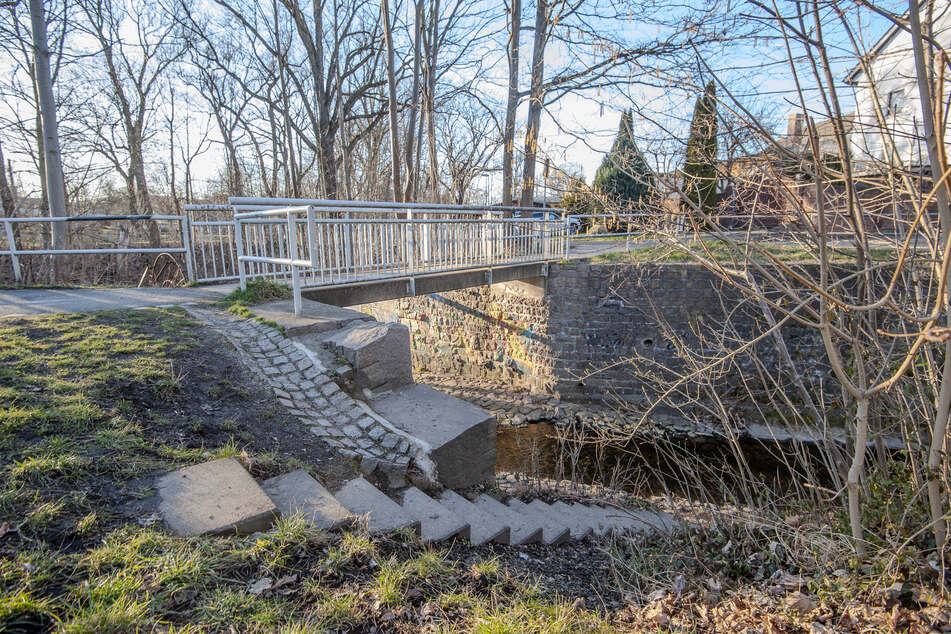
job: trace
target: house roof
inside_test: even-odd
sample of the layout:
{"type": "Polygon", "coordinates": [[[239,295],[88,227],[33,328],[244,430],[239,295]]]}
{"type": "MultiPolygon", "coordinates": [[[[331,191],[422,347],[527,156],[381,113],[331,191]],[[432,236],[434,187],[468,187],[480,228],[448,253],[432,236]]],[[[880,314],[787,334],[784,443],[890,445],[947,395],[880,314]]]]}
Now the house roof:
{"type": "MultiPolygon", "coordinates": [[[[901,25],[894,23],[888,30],[864,57],[868,60],[872,59],[888,46],[898,33],[903,29],[901,25]]],[[[864,71],[861,61],[848,72],[845,78],[846,83],[853,84],[864,71]]],[[[907,20],[908,11],[902,16],[907,20]]]]}

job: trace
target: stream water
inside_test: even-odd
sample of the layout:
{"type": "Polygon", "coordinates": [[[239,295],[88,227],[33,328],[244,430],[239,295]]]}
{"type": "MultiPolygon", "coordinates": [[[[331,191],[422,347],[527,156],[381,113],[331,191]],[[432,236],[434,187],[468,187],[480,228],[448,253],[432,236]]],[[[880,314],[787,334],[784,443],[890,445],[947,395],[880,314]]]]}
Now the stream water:
{"type": "MultiPolygon", "coordinates": [[[[736,491],[739,473],[746,472],[745,482],[781,491],[787,490],[804,466],[802,462],[793,468],[787,463],[788,454],[780,444],[748,440],[741,445],[744,464],[740,465],[726,440],[721,438],[684,439],[656,441],[642,438],[608,444],[581,442],[567,430],[546,422],[498,428],[495,473],[515,472],[530,476],[610,486],[637,495],[649,495],[669,492],[681,495],[695,494],[704,486],[708,495],[721,499],[729,491],[736,491]]],[[[811,467],[821,471],[818,450],[813,447],[806,449],[811,467]]]]}

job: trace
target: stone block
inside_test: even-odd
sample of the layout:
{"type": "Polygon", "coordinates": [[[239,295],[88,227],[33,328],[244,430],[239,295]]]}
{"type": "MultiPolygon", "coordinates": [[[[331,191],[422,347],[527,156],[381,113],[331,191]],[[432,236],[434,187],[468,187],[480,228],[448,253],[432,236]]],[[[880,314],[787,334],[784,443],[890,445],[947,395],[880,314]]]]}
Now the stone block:
{"type": "Polygon", "coordinates": [[[440,482],[448,488],[463,488],[489,481],[494,475],[496,432],[496,419],[487,411],[425,385],[414,385],[396,390],[371,401],[372,408],[392,424],[428,445],[430,457],[436,465],[440,482]]]}
{"type": "Polygon", "coordinates": [[[353,522],[353,517],[330,493],[325,487],[303,470],[298,470],[270,479],[262,483],[262,488],[284,516],[288,516],[301,513],[318,527],[325,530],[336,530],[353,522]]]}
{"type": "Polygon", "coordinates": [[[251,533],[268,529],[278,513],[278,509],[236,458],[224,458],[174,471],[159,478],[156,487],[161,500],[159,510],[168,527],[177,535],[190,536],[206,534],[251,533]]]}
{"type": "Polygon", "coordinates": [[[377,392],[390,390],[413,383],[409,331],[405,325],[396,323],[361,322],[351,325],[327,337],[325,341],[333,349],[344,356],[353,368],[356,387],[377,392]]]}
{"type": "Polygon", "coordinates": [[[358,477],[346,483],[335,495],[336,499],[348,509],[353,515],[367,518],[369,531],[374,533],[391,531],[402,528],[408,528],[419,534],[420,528],[420,522],[411,516],[398,504],[392,500],[362,477],[358,477]]]}

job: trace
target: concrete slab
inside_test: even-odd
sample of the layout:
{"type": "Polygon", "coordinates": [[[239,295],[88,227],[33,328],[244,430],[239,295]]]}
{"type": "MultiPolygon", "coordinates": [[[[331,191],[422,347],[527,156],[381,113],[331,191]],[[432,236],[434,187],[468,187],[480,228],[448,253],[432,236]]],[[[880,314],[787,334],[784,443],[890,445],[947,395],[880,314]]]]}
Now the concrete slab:
{"type": "Polygon", "coordinates": [[[168,527],[177,535],[190,536],[205,534],[251,533],[268,529],[279,512],[277,508],[236,458],[224,458],[171,472],[159,478],[156,487],[161,500],[159,510],[168,527]]]}
{"type": "Polygon", "coordinates": [[[401,506],[409,514],[421,522],[421,535],[423,543],[429,543],[451,539],[455,537],[470,539],[470,524],[450,509],[431,498],[415,487],[411,487],[404,492],[401,506]]]}
{"type": "Polygon", "coordinates": [[[358,388],[371,390],[378,393],[413,384],[409,331],[406,325],[395,323],[382,323],[375,321],[353,323],[325,338],[326,344],[345,358],[353,368],[355,384],[358,388]]]}
{"type": "Polygon", "coordinates": [[[429,456],[436,465],[439,479],[445,487],[453,489],[465,488],[491,480],[494,474],[496,439],[496,421],[492,415],[478,407],[425,385],[414,385],[396,390],[371,401],[371,407],[392,424],[419,439],[430,447],[429,456]]]}
{"type": "Polygon", "coordinates": [[[476,547],[491,541],[502,544],[510,544],[510,527],[504,520],[493,514],[486,514],[467,499],[453,491],[445,490],[439,500],[440,504],[447,508],[465,521],[470,524],[469,542],[476,547]]]}
{"type": "Polygon", "coordinates": [[[492,515],[510,526],[510,545],[520,545],[541,542],[543,535],[542,527],[531,518],[517,513],[513,509],[485,494],[481,494],[475,501],[476,507],[486,514],[492,515]]]}
{"type": "Polygon", "coordinates": [[[674,529],[673,519],[667,514],[641,509],[633,509],[627,510],[608,507],[604,510],[605,522],[619,532],[646,533],[655,531],[670,532],[674,529]]]}
{"type": "Polygon", "coordinates": [[[264,491],[276,505],[282,515],[288,516],[300,513],[321,529],[329,531],[340,529],[354,522],[354,517],[344,506],[339,503],[325,487],[303,470],[297,470],[292,472],[266,480],[261,486],[264,491]]]}
{"type": "MultiPolygon", "coordinates": [[[[559,500],[553,503],[550,508],[564,518],[568,524],[571,532],[571,539],[575,541],[585,539],[593,534],[593,528],[589,514],[584,506],[577,504],[567,504],[559,500]]],[[[533,500],[530,504],[534,504],[538,500],[533,500]]]]}
{"type": "Polygon", "coordinates": [[[372,533],[386,532],[402,528],[409,528],[420,535],[420,524],[419,520],[410,516],[403,508],[380,491],[361,476],[346,483],[334,496],[341,504],[355,516],[366,516],[368,520],[368,528],[372,533]]]}
{"type": "Polygon", "coordinates": [[[294,312],[293,299],[288,299],[264,303],[251,307],[252,314],[275,323],[283,327],[287,336],[291,337],[314,333],[325,332],[341,328],[355,321],[368,321],[373,319],[369,315],[352,310],[329,305],[306,299],[302,300],[303,312],[301,316],[296,316],[294,312]]]}
{"type": "Polygon", "coordinates": [[[542,527],[542,542],[546,545],[559,545],[570,540],[570,528],[561,516],[554,512],[548,505],[536,500],[540,505],[532,506],[513,498],[506,503],[514,512],[529,518],[542,527]]]}

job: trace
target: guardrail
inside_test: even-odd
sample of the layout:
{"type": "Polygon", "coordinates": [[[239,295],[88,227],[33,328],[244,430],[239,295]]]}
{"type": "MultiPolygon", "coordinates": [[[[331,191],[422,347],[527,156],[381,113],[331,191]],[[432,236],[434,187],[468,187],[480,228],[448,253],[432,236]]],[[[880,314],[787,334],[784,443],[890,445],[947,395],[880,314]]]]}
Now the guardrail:
{"type": "MultiPolygon", "coordinates": [[[[431,203],[406,203],[251,197],[230,197],[227,204],[186,204],[184,209],[190,227],[195,281],[202,283],[238,280],[238,248],[235,239],[235,215],[298,206],[313,207],[316,219],[351,220],[375,218],[407,218],[433,220],[496,218],[508,213],[534,214],[544,210],[528,208],[475,205],[450,205],[431,203]]],[[[250,243],[243,246],[247,254],[266,245],[274,254],[286,247],[286,240],[278,222],[261,222],[242,237],[250,243]]],[[[278,279],[289,277],[289,273],[259,262],[260,266],[248,274],[254,276],[266,276],[278,279]]]]}
{"type": "MultiPolygon", "coordinates": [[[[411,290],[416,276],[514,264],[549,261],[564,258],[567,251],[567,221],[492,217],[477,218],[417,218],[418,209],[404,208],[402,218],[318,218],[321,208],[316,205],[300,205],[243,212],[234,214],[239,282],[244,288],[249,277],[291,278],[295,310],[300,315],[302,290],[321,286],[408,277],[411,290]]],[[[435,211],[444,214],[452,209],[444,206],[435,211]]]]}
{"type": "Polygon", "coordinates": [[[110,254],[181,253],[185,262],[188,279],[193,281],[194,275],[190,254],[191,250],[187,216],[181,215],[156,215],[130,215],[116,216],[108,215],[61,217],[1,217],[0,221],[4,226],[4,235],[7,245],[7,249],[0,249],[0,255],[10,255],[15,283],[21,283],[23,278],[20,257],[32,255],[79,255],[110,254]],[[50,223],[52,229],[53,225],[86,222],[113,222],[116,221],[168,221],[180,223],[181,246],[155,247],[68,248],[61,249],[41,248],[20,248],[17,244],[14,225],[50,223]]]}

